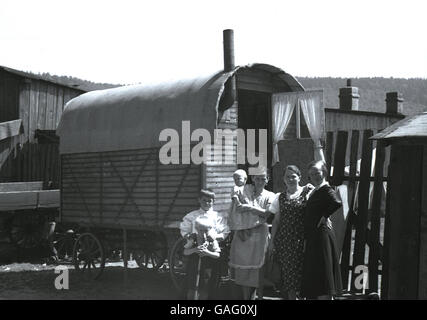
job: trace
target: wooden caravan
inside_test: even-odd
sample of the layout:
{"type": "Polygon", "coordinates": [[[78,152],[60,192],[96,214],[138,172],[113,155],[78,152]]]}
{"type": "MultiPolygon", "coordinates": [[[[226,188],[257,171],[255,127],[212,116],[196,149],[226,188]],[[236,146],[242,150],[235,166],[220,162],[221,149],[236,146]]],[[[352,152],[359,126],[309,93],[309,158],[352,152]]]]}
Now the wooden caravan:
{"type": "MultiPolygon", "coordinates": [[[[86,93],[70,101],[65,108],[57,133],[60,137],[61,171],[61,223],[76,223],[82,226],[164,232],[166,230],[176,228],[186,213],[198,207],[197,199],[200,188],[212,188],[217,194],[215,209],[224,213],[228,210],[230,201],[229,196],[233,183],[232,174],[237,168],[237,164],[228,165],[213,163],[195,164],[183,157],[189,156],[184,149],[191,146],[182,144],[182,139],[189,139],[183,131],[183,121],[188,121],[191,131],[202,127],[214,135],[214,130],[220,128],[265,128],[270,133],[271,96],[275,92],[303,91],[302,86],[291,76],[278,68],[263,64],[255,64],[248,66],[238,67],[229,72],[220,72],[210,76],[196,79],[150,86],[136,85],[86,93]],[[160,135],[163,129],[175,130],[180,136],[180,164],[163,164],[158,160],[161,146],[160,135]],[[224,86],[235,77],[237,86],[237,102],[225,109],[224,86]]],[[[235,142],[231,147],[237,150],[235,142]]]]}
{"type": "Polygon", "coordinates": [[[159,160],[159,150],[164,141],[159,141],[161,132],[165,129],[175,130],[180,136],[180,140],[186,139],[182,121],[188,121],[191,131],[201,128],[206,129],[213,135],[216,128],[264,128],[270,131],[271,94],[277,92],[303,90],[294,78],[276,67],[260,64],[249,66],[236,68],[227,74],[222,72],[204,78],[154,86],[133,86],[90,92],[72,100],[66,107],[57,132],[60,137],[62,206],[61,211],[62,220],[87,224],[99,223],[136,228],[171,227],[181,220],[182,214],[197,207],[197,193],[201,187],[212,188],[218,195],[216,210],[225,211],[229,203],[229,191],[233,184],[232,174],[238,165],[209,164],[197,165],[186,159],[186,150],[180,149],[180,164],[161,164],[159,160]],[[221,105],[225,82],[234,76],[237,81],[238,103],[221,113],[221,105]]]}

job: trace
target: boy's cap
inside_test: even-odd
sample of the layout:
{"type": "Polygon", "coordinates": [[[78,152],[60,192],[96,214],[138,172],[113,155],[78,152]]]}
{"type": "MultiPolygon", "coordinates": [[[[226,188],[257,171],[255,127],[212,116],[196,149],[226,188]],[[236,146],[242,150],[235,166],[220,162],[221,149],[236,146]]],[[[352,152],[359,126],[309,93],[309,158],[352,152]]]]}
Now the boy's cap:
{"type": "Polygon", "coordinates": [[[247,176],[246,172],[242,169],[240,169],[236,170],[233,174],[233,176],[237,175],[238,176],[242,176],[247,177],[247,176]]]}
{"type": "Polygon", "coordinates": [[[215,193],[211,190],[205,189],[201,189],[199,193],[199,198],[200,198],[204,196],[206,196],[207,197],[215,200],[215,193]]]}

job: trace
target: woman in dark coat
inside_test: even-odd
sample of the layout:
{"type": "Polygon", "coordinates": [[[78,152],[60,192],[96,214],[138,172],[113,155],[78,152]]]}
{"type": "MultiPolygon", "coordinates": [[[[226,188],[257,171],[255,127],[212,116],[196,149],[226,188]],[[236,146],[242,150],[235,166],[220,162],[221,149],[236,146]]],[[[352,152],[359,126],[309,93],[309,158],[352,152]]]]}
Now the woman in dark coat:
{"type": "Polygon", "coordinates": [[[332,299],[333,296],[340,295],[342,290],[342,286],[338,253],[335,235],[333,229],[328,226],[328,218],[342,205],[331,186],[326,181],[327,171],[326,164],[322,161],[311,162],[308,168],[309,177],[315,189],[311,194],[306,205],[306,211],[304,221],[305,246],[302,285],[302,295],[308,299],[332,299]]]}

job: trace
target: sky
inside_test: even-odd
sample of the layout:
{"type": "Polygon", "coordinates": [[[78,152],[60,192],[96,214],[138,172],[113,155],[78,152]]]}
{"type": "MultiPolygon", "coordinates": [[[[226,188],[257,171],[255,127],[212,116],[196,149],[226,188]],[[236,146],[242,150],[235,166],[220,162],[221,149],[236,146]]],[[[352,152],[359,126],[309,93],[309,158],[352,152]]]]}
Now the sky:
{"type": "Polygon", "coordinates": [[[368,77],[427,78],[427,1],[423,0],[359,0],[355,1],[337,0],[280,0],[239,1],[227,0],[170,0],[140,1],[78,0],[69,1],[57,0],[0,0],[0,65],[24,71],[72,76],[96,82],[122,84],[140,83],[192,77],[218,71],[223,68],[222,30],[234,29],[236,66],[257,62],[270,64],[279,67],[294,76],[368,77]]]}

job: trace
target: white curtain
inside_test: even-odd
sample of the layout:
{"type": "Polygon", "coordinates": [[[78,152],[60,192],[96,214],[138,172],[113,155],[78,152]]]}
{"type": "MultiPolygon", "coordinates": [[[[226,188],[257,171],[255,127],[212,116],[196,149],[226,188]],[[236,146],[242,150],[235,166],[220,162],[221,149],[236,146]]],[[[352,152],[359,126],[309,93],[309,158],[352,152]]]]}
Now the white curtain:
{"type": "Polygon", "coordinates": [[[295,95],[283,94],[275,94],[272,98],[272,104],[273,132],[273,156],[272,165],[279,161],[278,142],[283,139],[284,132],[285,132],[294,111],[297,100],[295,95]]]}
{"type": "Polygon", "coordinates": [[[298,101],[308,128],[309,133],[314,143],[314,160],[325,160],[321,143],[321,139],[323,134],[322,130],[324,126],[324,115],[320,105],[321,101],[321,96],[318,94],[311,94],[304,97],[300,97],[298,101]]]}

